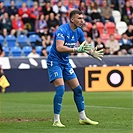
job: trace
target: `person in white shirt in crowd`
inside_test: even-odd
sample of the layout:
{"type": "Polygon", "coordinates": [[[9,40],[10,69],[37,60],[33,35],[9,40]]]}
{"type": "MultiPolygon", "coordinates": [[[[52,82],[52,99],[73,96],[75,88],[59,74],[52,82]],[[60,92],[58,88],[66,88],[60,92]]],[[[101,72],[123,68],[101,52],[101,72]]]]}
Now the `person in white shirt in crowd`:
{"type": "Polygon", "coordinates": [[[115,38],[113,34],[110,34],[110,36],[108,40],[106,41],[105,46],[106,47],[110,49],[110,55],[121,55],[120,46],[118,42],[115,38]]]}
{"type": "Polygon", "coordinates": [[[27,57],[30,57],[37,58],[41,56],[36,52],[36,49],[33,45],[32,50],[28,55],[27,57]]]}
{"type": "Polygon", "coordinates": [[[67,10],[65,6],[64,6],[62,1],[60,0],[57,2],[58,3],[53,5],[53,9],[54,13],[59,14],[62,12],[67,12],[67,10]]]}

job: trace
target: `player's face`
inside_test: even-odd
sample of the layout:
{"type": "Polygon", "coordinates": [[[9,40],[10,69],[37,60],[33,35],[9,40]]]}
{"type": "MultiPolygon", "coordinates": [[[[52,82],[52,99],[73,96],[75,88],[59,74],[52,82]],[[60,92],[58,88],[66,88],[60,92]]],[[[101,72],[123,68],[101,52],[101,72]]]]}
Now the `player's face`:
{"type": "Polygon", "coordinates": [[[75,14],[73,18],[72,19],[73,24],[77,27],[82,27],[82,26],[84,23],[84,18],[82,14],[78,15],[80,14],[75,14]]]}

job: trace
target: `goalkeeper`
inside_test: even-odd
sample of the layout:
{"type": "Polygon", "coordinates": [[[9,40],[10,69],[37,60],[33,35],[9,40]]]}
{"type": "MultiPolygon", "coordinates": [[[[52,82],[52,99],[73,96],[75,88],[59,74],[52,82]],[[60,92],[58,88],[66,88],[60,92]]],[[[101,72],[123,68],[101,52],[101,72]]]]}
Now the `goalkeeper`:
{"type": "Polygon", "coordinates": [[[69,62],[69,57],[70,53],[76,52],[80,53],[85,52],[93,57],[98,59],[101,60],[103,56],[103,50],[99,51],[95,48],[96,49],[92,49],[91,45],[87,44],[85,40],[84,34],[80,27],[83,25],[84,21],[82,12],[78,10],[74,10],[70,12],[70,22],[62,25],[57,29],[54,37],[54,41],[47,59],[48,73],[50,82],[54,83],[55,89],[55,95],[53,100],[54,118],[53,126],[61,127],[65,127],[65,125],[61,123],[60,118],[60,114],[62,106],[62,101],[65,88],[64,84],[67,83],[72,90],[74,95],[74,99],[79,115],[79,124],[85,124],[96,125],[99,123],[95,121],[93,121],[86,116],[85,112],[84,103],[84,99],[82,93],[82,88],[80,85],[76,75],[70,63],[69,62]],[[79,47],[75,47],[75,46],[78,41],[81,45],[79,47]]]}

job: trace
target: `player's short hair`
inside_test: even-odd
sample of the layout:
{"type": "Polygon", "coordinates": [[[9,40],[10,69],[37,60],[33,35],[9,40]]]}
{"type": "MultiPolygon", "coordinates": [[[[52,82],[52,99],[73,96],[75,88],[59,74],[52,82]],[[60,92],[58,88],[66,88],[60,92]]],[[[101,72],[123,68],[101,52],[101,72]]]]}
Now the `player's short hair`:
{"type": "Polygon", "coordinates": [[[82,13],[80,10],[76,9],[70,12],[70,20],[74,15],[78,14],[81,15],[82,13]]]}

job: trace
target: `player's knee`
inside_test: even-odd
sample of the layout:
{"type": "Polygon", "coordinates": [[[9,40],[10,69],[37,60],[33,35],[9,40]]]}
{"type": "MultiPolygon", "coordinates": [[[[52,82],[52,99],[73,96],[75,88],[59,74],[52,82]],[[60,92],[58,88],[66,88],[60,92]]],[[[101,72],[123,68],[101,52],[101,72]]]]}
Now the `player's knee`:
{"type": "Polygon", "coordinates": [[[76,87],[73,91],[76,95],[82,95],[82,87],[80,85],[76,87]]]}
{"type": "Polygon", "coordinates": [[[57,86],[56,89],[56,95],[60,96],[61,98],[63,96],[65,89],[64,85],[60,85],[62,86],[57,86]]]}

